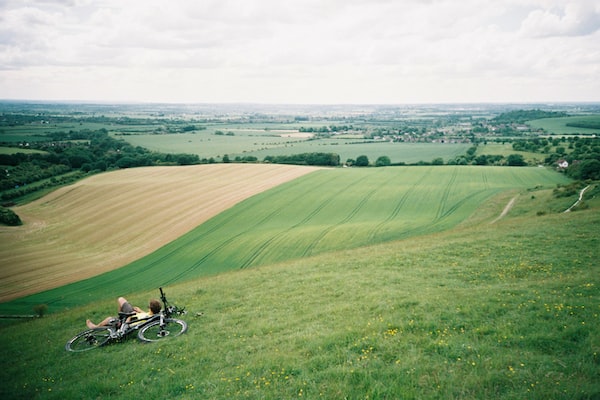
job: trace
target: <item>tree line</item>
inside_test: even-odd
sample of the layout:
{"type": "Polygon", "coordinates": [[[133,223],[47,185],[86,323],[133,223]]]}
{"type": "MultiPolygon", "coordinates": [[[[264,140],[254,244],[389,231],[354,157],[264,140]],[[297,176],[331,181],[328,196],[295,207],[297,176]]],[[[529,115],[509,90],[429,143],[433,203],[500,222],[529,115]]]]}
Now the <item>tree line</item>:
{"type": "Polygon", "coordinates": [[[539,109],[529,110],[523,110],[521,109],[502,113],[492,119],[493,122],[498,123],[524,123],[527,121],[546,118],[552,118],[565,117],[569,115],[565,112],[545,111],[539,109]]]}
{"type": "Polygon", "coordinates": [[[600,179],[600,144],[597,138],[591,137],[581,137],[576,136],[567,138],[566,137],[549,139],[539,138],[535,138],[524,140],[518,140],[513,143],[513,149],[522,151],[526,151],[547,154],[544,160],[544,164],[549,165],[555,165],[561,160],[566,161],[569,165],[565,171],[566,175],[576,180],[585,180],[590,179],[595,180],[600,179]],[[554,151],[549,151],[554,146],[554,151]]]}
{"type": "Polygon", "coordinates": [[[335,153],[301,153],[301,154],[270,156],[265,157],[264,162],[270,163],[302,165],[319,166],[340,166],[340,156],[335,153]]]}
{"type": "Polygon", "coordinates": [[[188,165],[209,162],[209,160],[200,160],[198,156],[193,154],[169,154],[150,151],[139,146],[133,146],[124,141],[111,138],[105,128],[94,131],[85,130],[81,131],[59,132],[50,134],[48,141],[42,142],[21,143],[19,147],[40,150],[44,152],[18,152],[11,154],[0,154],[0,163],[4,168],[0,173],[0,181],[1,201],[6,202],[46,187],[58,186],[79,179],[87,174],[101,172],[108,170],[115,169],[160,165],[188,165]]]}

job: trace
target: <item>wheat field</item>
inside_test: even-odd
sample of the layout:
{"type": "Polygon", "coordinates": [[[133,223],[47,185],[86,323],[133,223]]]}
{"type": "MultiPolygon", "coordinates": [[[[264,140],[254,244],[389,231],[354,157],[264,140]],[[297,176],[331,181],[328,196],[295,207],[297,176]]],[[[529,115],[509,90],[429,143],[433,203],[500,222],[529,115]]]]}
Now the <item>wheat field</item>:
{"type": "Polygon", "coordinates": [[[159,167],[127,169],[96,175],[56,191],[36,201],[13,209],[25,223],[19,227],[0,226],[0,302],[9,300],[94,276],[120,267],[152,252],[226,209],[253,195],[313,171],[314,167],[256,164],[211,164],[197,166],[159,167]]]}

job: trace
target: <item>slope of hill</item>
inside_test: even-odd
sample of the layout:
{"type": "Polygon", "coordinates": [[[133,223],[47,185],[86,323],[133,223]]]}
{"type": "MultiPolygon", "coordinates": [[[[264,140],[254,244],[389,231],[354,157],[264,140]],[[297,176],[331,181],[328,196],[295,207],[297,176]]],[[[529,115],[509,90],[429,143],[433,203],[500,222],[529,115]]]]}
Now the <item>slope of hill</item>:
{"type": "MultiPolygon", "coordinates": [[[[138,291],[235,269],[254,267],[334,251],[372,245],[378,243],[447,230],[468,218],[485,200],[503,191],[522,191],[530,188],[553,187],[568,180],[562,175],[540,168],[462,167],[418,167],[321,170],[252,197],[210,219],[180,238],[126,266],[100,275],[101,270],[96,270],[98,276],[1,304],[0,314],[30,313],[35,304],[47,304],[52,312],[98,299],[117,296],[130,291],[138,291]]],[[[122,235],[123,250],[131,249],[148,221],[138,221],[155,215],[145,205],[126,200],[121,202],[132,215],[127,229],[113,231],[122,235]]],[[[85,231],[88,224],[79,224],[81,240],[94,245],[87,237],[95,233],[85,231]]],[[[86,247],[82,245],[81,252],[73,255],[78,261],[87,255],[86,247]]],[[[186,199],[191,209],[197,210],[196,198],[186,199]]],[[[74,209],[84,198],[80,195],[71,205],[74,209]]],[[[169,206],[180,210],[183,199],[169,206]]],[[[115,251],[107,248],[104,257],[109,258],[115,251]]],[[[160,229],[165,230],[170,221],[166,221],[160,229]]],[[[42,280],[44,271],[37,271],[42,280]]]]}
{"type": "Polygon", "coordinates": [[[0,302],[81,280],[122,266],[152,252],[194,228],[218,213],[255,194],[315,170],[309,167],[257,164],[212,164],[208,165],[181,167],[157,167],[126,169],[94,176],[54,192],[37,201],[14,209],[26,223],[20,227],[0,227],[0,302]]]}
{"type": "MultiPolygon", "coordinates": [[[[64,343],[84,327],[85,318],[97,319],[115,311],[114,298],[2,329],[2,351],[8,362],[0,371],[0,398],[15,399],[101,398],[128,399],[142,395],[149,398],[272,399],[312,398],[337,399],[597,399],[600,395],[600,319],[599,210],[596,205],[582,211],[536,216],[536,211],[545,207],[546,196],[540,192],[532,196],[520,196],[509,215],[493,224],[480,223],[497,217],[510,195],[479,209],[469,222],[453,230],[376,245],[324,254],[296,261],[226,273],[167,287],[168,298],[191,311],[185,318],[191,327],[186,335],[165,343],[144,345],[132,340],[82,354],[71,354],[64,351],[64,343]]],[[[157,295],[157,289],[128,295],[138,305],[157,295]]]]}

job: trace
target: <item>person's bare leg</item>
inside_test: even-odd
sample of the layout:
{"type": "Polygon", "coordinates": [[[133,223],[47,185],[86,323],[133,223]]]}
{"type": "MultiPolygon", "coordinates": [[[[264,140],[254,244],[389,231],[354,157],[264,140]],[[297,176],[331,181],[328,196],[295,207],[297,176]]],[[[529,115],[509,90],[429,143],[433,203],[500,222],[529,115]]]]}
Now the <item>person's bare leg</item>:
{"type": "Polygon", "coordinates": [[[86,324],[89,329],[93,329],[101,326],[105,326],[109,324],[109,322],[111,319],[111,317],[108,317],[106,318],[98,324],[97,325],[93,323],[90,319],[86,320],[86,324]]]}
{"type": "MultiPolygon", "coordinates": [[[[112,318],[111,317],[107,317],[102,321],[98,324],[95,324],[89,319],[86,320],[86,324],[89,329],[93,329],[101,326],[105,326],[109,324],[109,322],[112,318]]],[[[118,306],[118,311],[121,312],[123,306],[127,301],[124,297],[120,297],[118,298],[118,302],[119,308],[118,306]]]]}
{"type": "Polygon", "coordinates": [[[127,300],[123,297],[119,297],[118,300],[118,306],[119,304],[118,311],[121,312],[122,310],[123,304],[127,302],[127,300]]]}

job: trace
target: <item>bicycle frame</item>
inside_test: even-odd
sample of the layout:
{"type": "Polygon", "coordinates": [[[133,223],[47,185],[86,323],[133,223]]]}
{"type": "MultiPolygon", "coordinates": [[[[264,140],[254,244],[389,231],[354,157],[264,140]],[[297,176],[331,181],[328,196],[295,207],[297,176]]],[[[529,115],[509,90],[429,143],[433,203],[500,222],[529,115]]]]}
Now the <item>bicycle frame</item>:
{"type": "Polygon", "coordinates": [[[93,348],[97,348],[109,343],[119,340],[129,335],[133,332],[138,330],[138,338],[145,342],[152,342],[166,338],[170,336],[175,337],[187,331],[187,322],[173,317],[176,315],[186,314],[185,308],[181,308],[169,304],[161,287],[160,289],[161,299],[163,306],[159,313],[137,320],[127,321],[137,313],[125,313],[119,312],[118,318],[113,318],[108,325],[86,330],[73,337],[65,346],[68,351],[85,351],[93,348]]]}
{"type": "Polygon", "coordinates": [[[135,313],[125,313],[119,312],[119,319],[115,323],[108,326],[111,331],[111,339],[117,339],[125,337],[132,332],[141,328],[158,319],[160,319],[160,326],[164,327],[166,318],[170,318],[174,314],[184,314],[186,313],[184,308],[179,308],[176,306],[169,305],[168,301],[162,287],[159,288],[161,294],[160,298],[163,304],[160,312],[146,318],[128,322],[127,319],[137,314],[135,313]]]}
{"type": "Polygon", "coordinates": [[[126,336],[130,333],[134,331],[139,329],[145,325],[160,318],[162,326],[164,323],[164,318],[162,309],[160,313],[143,319],[127,322],[128,318],[135,315],[136,313],[127,314],[125,313],[119,313],[120,318],[116,320],[111,324],[107,326],[111,332],[110,339],[117,339],[122,338],[126,336]]]}

